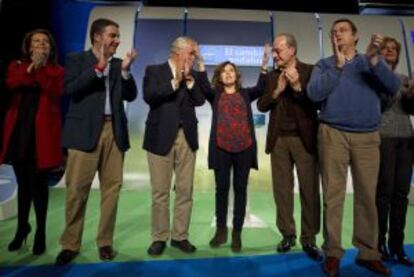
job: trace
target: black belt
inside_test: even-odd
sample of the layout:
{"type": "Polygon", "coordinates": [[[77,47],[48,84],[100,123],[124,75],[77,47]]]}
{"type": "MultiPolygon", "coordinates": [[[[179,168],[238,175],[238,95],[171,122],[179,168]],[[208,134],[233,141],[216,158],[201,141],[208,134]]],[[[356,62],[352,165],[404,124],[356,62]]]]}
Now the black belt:
{"type": "Polygon", "coordinates": [[[104,115],[104,121],[112,121],[112,115],[104,115]]]}

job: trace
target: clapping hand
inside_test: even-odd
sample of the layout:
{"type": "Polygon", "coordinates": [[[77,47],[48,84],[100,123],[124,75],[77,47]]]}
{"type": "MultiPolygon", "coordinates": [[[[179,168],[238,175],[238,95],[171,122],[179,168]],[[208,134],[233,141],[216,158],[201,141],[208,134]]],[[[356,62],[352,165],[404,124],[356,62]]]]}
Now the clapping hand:
{"type": "Polygon", "coordinates": [[[133,62],[134,62],[138,55],[137,51],[134,49],[132,49],[126,53],[125,56],[122,61],[121,70],[127,72],[130,70],[130,67],[133,62]]]}
{"type": "Polygon", "coordinates": [[[336,37],[334,35],[332,38],[332,44],[333,50],[336,60],[336,66],[341,69],[345,65],[346,59],[345,55],[341,50],[338,45],[338,42],[336,37]]]}

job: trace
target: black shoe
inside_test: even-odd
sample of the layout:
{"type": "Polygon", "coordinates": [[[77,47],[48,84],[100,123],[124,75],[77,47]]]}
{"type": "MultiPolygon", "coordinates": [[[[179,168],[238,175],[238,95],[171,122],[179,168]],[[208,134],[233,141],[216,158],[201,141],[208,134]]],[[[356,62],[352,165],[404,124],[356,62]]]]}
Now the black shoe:
{"type": "Polygon", "coordinates": [[[152,256],[157,256],[162,254],[166,247],[166,242],[164,241],[154,241],[150,246],[147,251],[148,254],[152,256]]]}
{"type": "Polygon", "coordinates": [[[386,261],[390,259],[390,255],[387,247],[384,243],[379,243],[378,246],[378,250],[381,256],[381,259],[384,261],[386,261]]]}
{"type": "Polygon", "coordinates": [[[277,246],[277,251],[280,252],[287,252],[293,247],[296,245],[296,236],[294,235],[290,235],[292,236],[287,236],[283,237],[283,238],[277,246]]]}
{"type": "Polygon", "coordinates": [[[54,264],[59,266],[68,264],[77,256],[79,252],[66,249],[63,249],[58,255],[54,264]]]}
{"type": "Polygon", "coordinates": [[[43,232],[39,232],[37,231],[35,235],[35,238],[33,247],[32,251],[33,255],[40,255],[44,253],[46,249],[45,237],[45,233],[43,232]]]}
{"type": "Polygon", "coordinates": [[[403,248],[399,248],[401,249],[395,252],[390,247],[390,258],[392,258],[395,256],[398,263],[399,263],[406,266],[412,267],[414,264],[406,254],[403,248]]]}
{"type": "Polygon", "coordinates": [[[187,240],[180,240],[182,241],[175,240],[171,240],[171,246],[177,248],[186,253],[193,253],[196,251],[196,247],[193,245],[187,240]]]}
{"type": "Polygon", "coordinates": [[[116,251],[111,247],[113,246],[102,246],[104,247],[100,247],[98,251],[99,252],[99,256],[102,261],[109,261],[114,259],[117,254],[116,251]]]}
{"type": "Polygon", "coordinates": [[[319,250],[315,244],[304,244],[302,247],[303,251],[312,259],[316,261],[322,261],[323,258],[319,250]]]}
{"type": "Polygon", "coordinates": [[[15,251],[21,248],[21,247],[24,241],[26,244],[26,240],[28,235],[31,231],[31,227],[30,224],[27,224],[26,227],[17,230],[17,231],[14,238],[10,243],[8,246],[8,251],[15,251]]]}

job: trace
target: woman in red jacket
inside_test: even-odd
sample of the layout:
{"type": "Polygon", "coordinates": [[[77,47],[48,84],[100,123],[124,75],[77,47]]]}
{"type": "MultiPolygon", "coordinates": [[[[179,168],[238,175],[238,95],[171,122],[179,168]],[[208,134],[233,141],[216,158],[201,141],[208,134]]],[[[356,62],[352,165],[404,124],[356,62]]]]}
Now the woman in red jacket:
{"type": "Polygon", "coordinates": [[[47,176],[50,171],[62,165],[62,151],[60,146],[61,126],[60,100],[63,89],[63,68],[57,64],[55,43],[49,31],[41,29],[37,29],[26,34],[22,46],[22,59],[14,61],[9,65],[6,80],[6,87],[12,95],[11,104],[5,117],[2,148],[0,150],[0,163],[7,163],[12,165],[15,173],[18,185],[17,195],[18,205],[18,215],[17,230],[14,238],[7,247],[9,251],[18,251],[32,229],[28,221],[31,204],[33,202],[36,217],[37,227],[34,239],[33,250],[33,255],[41,255],[46,249],[45,236],[46,219],[48,202],[48,187],[47,176]]]}

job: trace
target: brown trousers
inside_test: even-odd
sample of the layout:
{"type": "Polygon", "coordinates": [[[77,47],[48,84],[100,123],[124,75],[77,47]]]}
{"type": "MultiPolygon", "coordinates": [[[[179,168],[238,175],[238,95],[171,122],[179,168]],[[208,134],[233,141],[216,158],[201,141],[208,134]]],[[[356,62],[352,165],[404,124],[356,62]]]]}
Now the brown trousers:
{"type": "Polygon", "coordinates": [[[171,187],[171,183],[173,172],[175,173],[175,182],[173,189],[175,192],[175,198],[173,218],[173,228],[171,232],[172,239],[177,240],[183,240],[188,239],[188,232],[190,221],[193,202],[192,195],[196,153],[191,150],[186,140],[183,130],[180,128],[178,132],[172,148],[167,155],[161,156],[147,151],[147,157],[149,166],[152,191],[152,241],[167,241],[170,235],[169,202],[171,187]]]}
{"type": "Polygon", "coordinates": [[[358,259],[376,260],[380,258],[377,248],[378,228],[376,202],[376,190],[379,167],[379,152],[380,138],[378,132],[354,133],[337,130],[325,124],[321,124],[318,133],[318,146],[321,168],[324,209],[324,240],[323,249],[326,256],[340,258],[344,255],[344,250],[341,245],[341,238],[343,211],[343,207],[346,189],[348,167],[350,167],[353,181],[354,195],[354,222],[352,244],[359,249],[358,259]]]}
{"type": "Polygon", "coordinates": [[[84,224],[84,218],[88,197],[92,182],[96,172],[98,170],[101,193],[101,213],[97,236],[96,240],[98,247],[107,246],[112,246],[116,217],[118,199],[123,179],[123,163],[124,153],[119,150],[115,142],[113,134],[111,121],[105,121],[97,146],[92,152],[86,152],[73,149],[69,149],[67,164],[66,175],[67,196],[66,199],[66,225],[60,240],[63,249],[68,249],[74,251],[78,251],[81,245],[81,241],[84,224]]]}
{"type": "Polygon", "coordinates": [[[296,136],[283,136],[278,138],[275,146],[271,154],[272,173],[274,197],[277,210],[277,214],[276,225],[283,236],[296,235],[296,231],[295,222],[293,217],[294,203],[293,193],[294,183],[293,169],[295,165],[298,177],[301,206],[301,235],[300,240],[302,244],[315,244],[315,237],[319,231],[320,227],[320,205],[318,169],[316,157],[307,152],[300,138],[296,136]]]}

